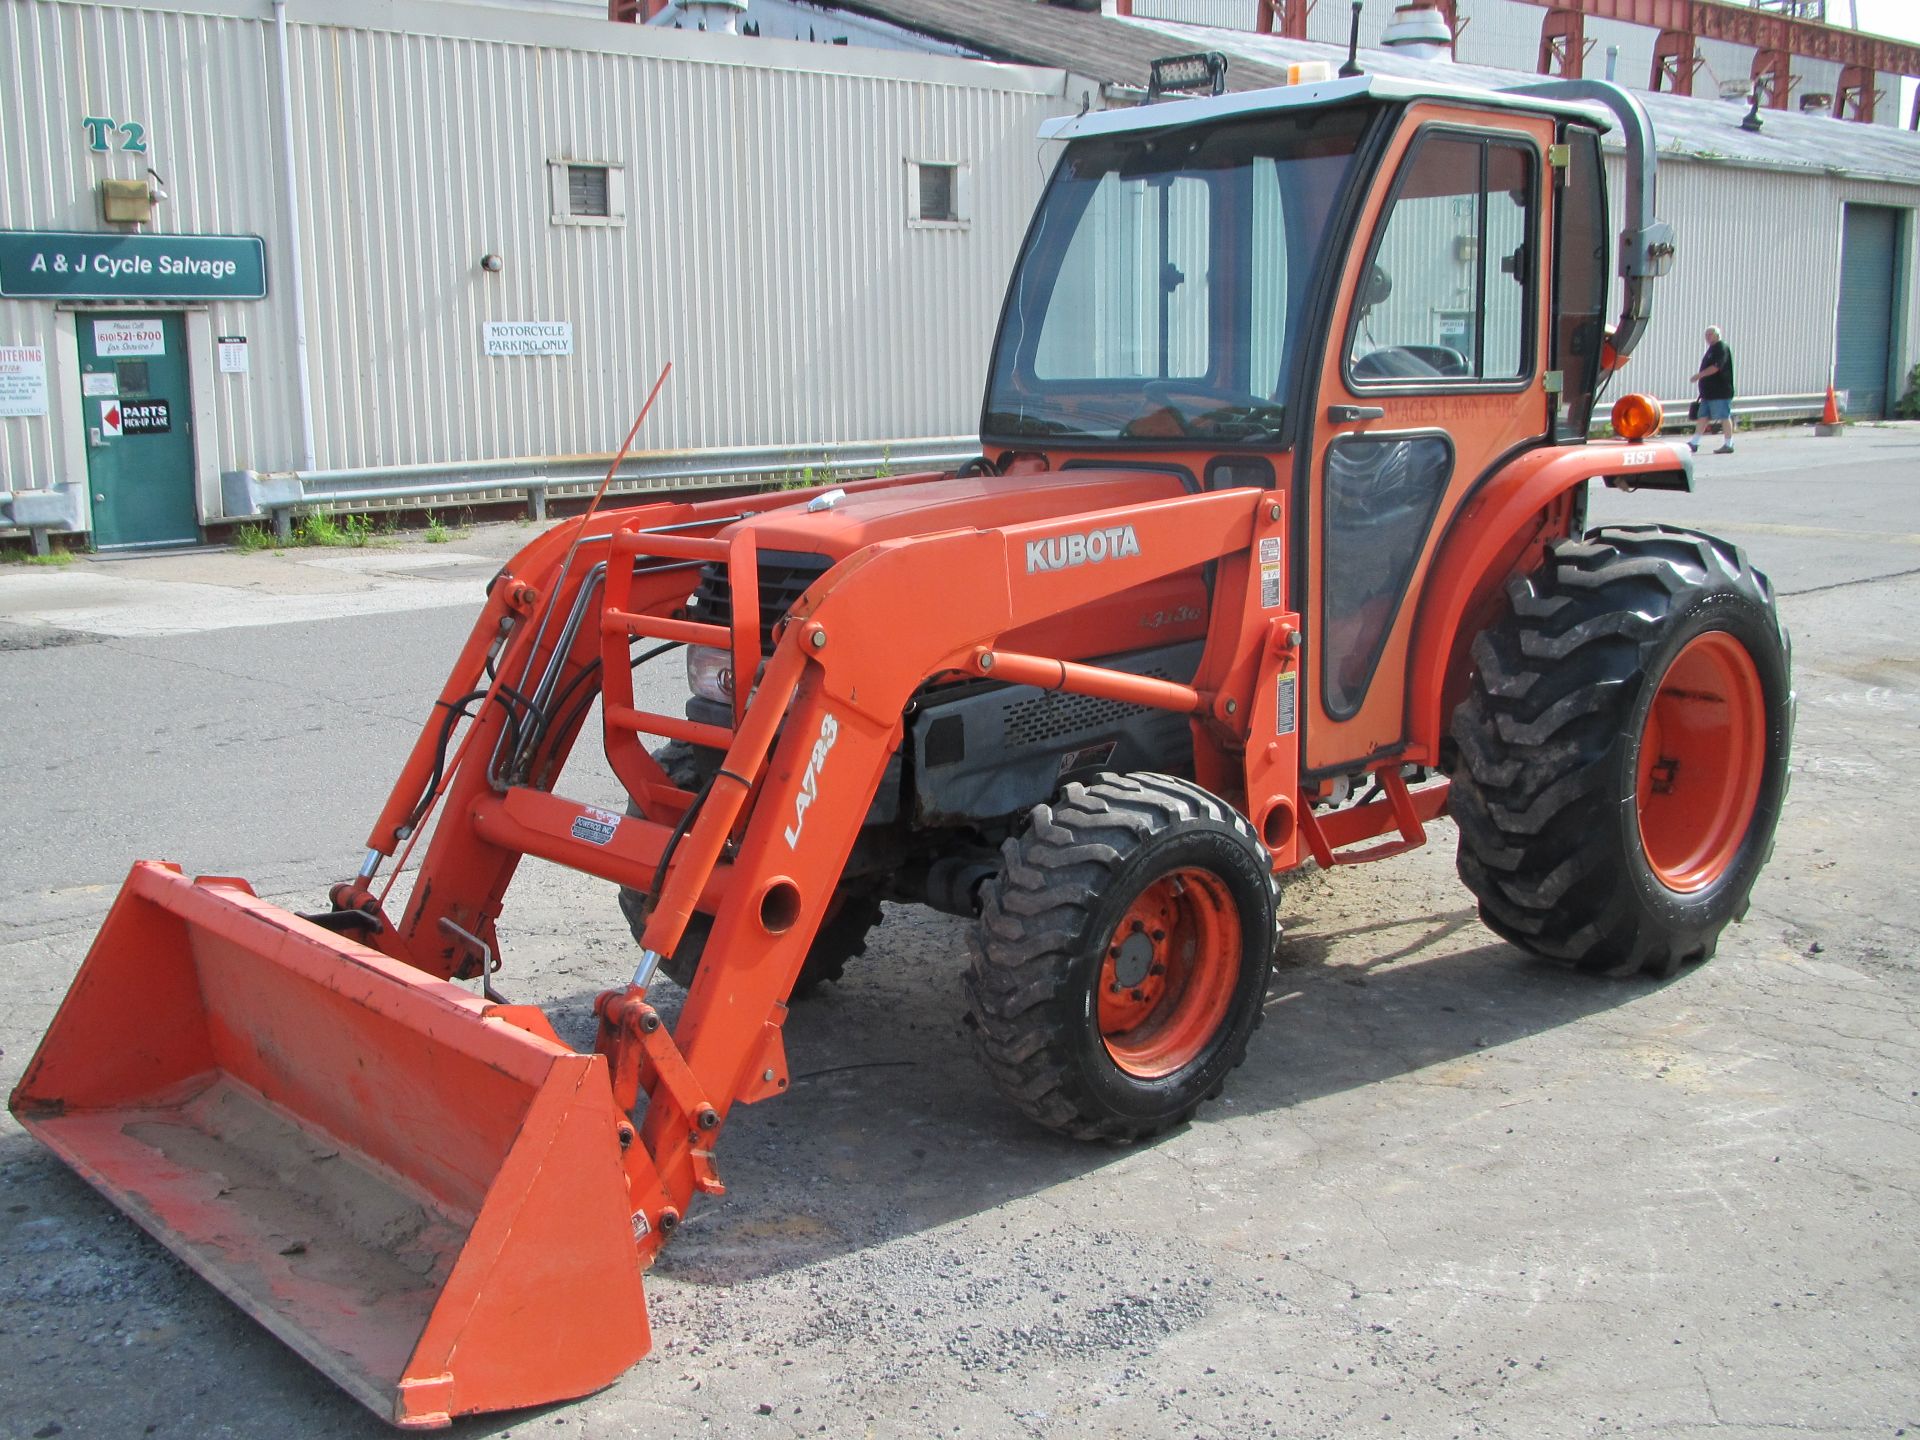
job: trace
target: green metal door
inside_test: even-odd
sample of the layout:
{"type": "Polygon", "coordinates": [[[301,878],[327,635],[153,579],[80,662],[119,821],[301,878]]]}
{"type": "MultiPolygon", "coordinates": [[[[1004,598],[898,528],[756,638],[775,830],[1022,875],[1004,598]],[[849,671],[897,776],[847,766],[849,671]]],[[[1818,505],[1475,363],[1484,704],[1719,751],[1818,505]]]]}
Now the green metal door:
{"type": "Polygon", "coordinates": [[[95,547],[99,549],[189,543],[199,539],[194,499],[194,459],[185,319],[178,313],[134,312],[123,314],[80,313],[76,317],[95,547]]]}
{"type": "Polygon", "coordinates": [[[1880,418],[1887,410],[1896,287],[1896,265],[1901,215],[1896,209],[1849,203],[1844,208],[1842,263],[1836,339],[1835,385],[1849,394],[1848,414],[1855,419],[1880,418]]]}

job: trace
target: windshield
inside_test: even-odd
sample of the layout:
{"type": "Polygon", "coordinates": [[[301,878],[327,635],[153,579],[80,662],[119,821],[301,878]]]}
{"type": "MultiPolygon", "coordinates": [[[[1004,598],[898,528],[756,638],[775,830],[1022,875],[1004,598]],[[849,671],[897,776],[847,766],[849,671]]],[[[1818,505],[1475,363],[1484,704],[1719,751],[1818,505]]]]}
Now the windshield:
{"type": "Polygon", "coordinates": [[[1347,109],[1263,115],[1203,128],[1087,139],[1071,144],[1042,201],[1008,297],[983,416],[983,435],[1000,438],[1161,439],[1204,437],[1211,443],[1273,444],[1281,440],[1306,295],[1324,250],[1328,216],[1341,190],[1370,111],[1347,109]]]}

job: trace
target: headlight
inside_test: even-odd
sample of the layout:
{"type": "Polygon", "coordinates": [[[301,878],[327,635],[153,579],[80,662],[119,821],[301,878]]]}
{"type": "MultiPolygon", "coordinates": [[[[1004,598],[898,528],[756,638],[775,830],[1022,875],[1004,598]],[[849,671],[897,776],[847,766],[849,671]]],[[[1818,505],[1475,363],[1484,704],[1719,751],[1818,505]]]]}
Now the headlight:
{"type": "Polygon", "coordinates": [[[689,646],[686,653],[687,678],[690,689],[697,696],[721,704],[731,704],[734,696],[734,675],[730,651],[715,647],[689,646]]]}

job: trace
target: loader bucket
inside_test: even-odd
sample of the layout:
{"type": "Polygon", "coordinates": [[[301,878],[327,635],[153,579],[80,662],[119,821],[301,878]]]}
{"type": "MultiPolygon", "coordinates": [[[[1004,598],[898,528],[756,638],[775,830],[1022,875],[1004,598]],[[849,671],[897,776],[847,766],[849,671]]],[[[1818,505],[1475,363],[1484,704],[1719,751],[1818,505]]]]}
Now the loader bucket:
{"type": "Polygon", "coordinates": [[[474,995],[260,901],[238,880],[188,881],[168,866],[137,863],[9,1106],[22,1124],[142,1227],[356,1398],[400,1427],[442,1427],[453,1415],[568,1399],[607,1385],[649,1349],[649,1332],[605,1061],[564,1047],[535,1015],[525,1029],[474,995]]]}

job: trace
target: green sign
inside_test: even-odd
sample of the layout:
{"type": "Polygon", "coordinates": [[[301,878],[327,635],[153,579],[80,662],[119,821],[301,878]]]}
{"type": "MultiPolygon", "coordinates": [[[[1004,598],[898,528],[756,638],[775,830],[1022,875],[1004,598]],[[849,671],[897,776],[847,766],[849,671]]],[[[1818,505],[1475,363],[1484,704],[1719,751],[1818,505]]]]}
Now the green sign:
{"type": "Polygon", "coordinates": [[[0,231],[0,298],[34,298],[141,300],[262,299],[267,293],[264,242],[257,236],[202,236],[43,231],[0,231]]]}

